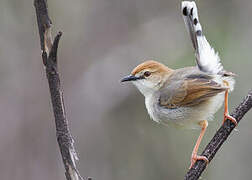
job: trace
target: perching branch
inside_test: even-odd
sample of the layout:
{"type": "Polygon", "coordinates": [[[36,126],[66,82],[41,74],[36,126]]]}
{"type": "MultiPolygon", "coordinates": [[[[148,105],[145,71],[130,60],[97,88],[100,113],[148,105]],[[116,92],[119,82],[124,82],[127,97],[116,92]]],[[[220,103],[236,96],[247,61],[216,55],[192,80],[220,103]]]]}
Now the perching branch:
{"type": "MultiPolygon", "coordinates": [[[[220,128],[216,133],[205,149],[201,155],[202,155],[208,158],[209,162],[212,160],[219,149],[226,140],[232,131],[235,127],[235,125],[229,120],[227,120],[220,128]]],[[[238,124],[240,121],[247,112],[251,109],[252,105],[252,90],[250,90],[250,91],[243,101],[241,102],[239,106],[235,108],[235,109],[231,114],[231,116],[235,118],[238,124]]],[[[207,166],[205,161],[200,160],[196,162],[192,168],[188,171],[184,179],[187,180],[195,180],[199,179],[200,176],[207,166]]]]}
{"type": "Polygon", "coordinates": [[[42,53],[42,59],[45,66],[51,96],[51,100],[53,108],[55,120],[56,128],[56,134],[59,147],[61,152],[62,158],[65,168],[65,175],[67,180],[75,180],[84,179],[80,175],[76,167],[75,162],[78,159],[73,144],[74,142],[69,130],[68,123],[66,116],[64,104],[63,93],[60,83],[60,79],[57,67],[57,54],[58,44],[62,34],[60,31],[52,42],[51,29],[51,21],[48,15],[47,0],[34,0],[34,4],[36,11],[37,21],[39,32],[40,38],[40,42],[42,53]]]}

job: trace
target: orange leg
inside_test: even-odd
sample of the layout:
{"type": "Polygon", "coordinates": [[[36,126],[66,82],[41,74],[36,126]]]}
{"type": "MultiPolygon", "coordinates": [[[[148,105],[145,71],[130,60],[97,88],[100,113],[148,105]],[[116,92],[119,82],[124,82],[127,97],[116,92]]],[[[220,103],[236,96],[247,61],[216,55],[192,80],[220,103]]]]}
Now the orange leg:
{"type": "Polygon", "coordinates": [[[191,163],[190,168],[191,169],[193,165],[194,165],[197,160],[203,160],[207,162],[207,163],[209,162],[207,158],[205,156],[201,156],[197,155],[198,149],[202,139],[205,133],[206,129],[208,125],[208,123],[205,119],[203,122],[202,120],[199,124],[202,128],[201,132],[198,138],[192,153],[191,159],[191,163]]]}
{"type": "Polygon", "coordinates": [[[236,119],[229,115],[228,108],[228,88],[225,92],[225,96],[224,109],[224,116],[223,125],[224,123],[227,119],[228,119],[234,123],[236,127],[237,123],[236,119]]]}

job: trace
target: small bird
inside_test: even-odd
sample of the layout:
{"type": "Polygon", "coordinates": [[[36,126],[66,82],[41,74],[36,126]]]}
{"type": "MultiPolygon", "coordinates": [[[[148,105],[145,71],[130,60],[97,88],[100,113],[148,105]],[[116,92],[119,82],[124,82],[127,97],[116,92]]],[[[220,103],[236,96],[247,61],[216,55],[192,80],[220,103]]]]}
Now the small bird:
{"type": "Polygon", "coordinates": [[[130,75],[122,79],[121,82],[131,81],[145,97],[145,103],[148,113],[153,120],[164,125],[171,125],[178,127],[193,129],[197,129],[201,128],[200,134],[197,140],[191,156],[191,168],[197,160],[205,160],[208,164],[208,159],[204,156],[197,155],[198,148],[208,125],[208,121],[212,119],[214,115],[220,108],[224,101],[224,118],[223,123],[228,119],[237,125],[236,119],[229,115],[228,108],[228,93],[234,89],[234,74],[225,70],[224,69],[221,63],[218,55],[210,45],[203,34],[201,25],[199,21],[197,9],[195,2],[183,1],[182,4],[182,15],[187,29],[191,38],[196,58],[196,66],[177,69],[172,69],[158,62],[151,60],[146,61],[134,68],[130,75]]]}

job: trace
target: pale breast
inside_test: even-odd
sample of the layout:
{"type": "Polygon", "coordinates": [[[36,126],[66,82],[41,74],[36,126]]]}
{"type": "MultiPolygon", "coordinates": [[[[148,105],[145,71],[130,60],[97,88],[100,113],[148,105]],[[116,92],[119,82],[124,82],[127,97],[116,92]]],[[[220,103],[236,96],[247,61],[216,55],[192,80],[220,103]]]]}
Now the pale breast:
{"type": "Polygon", "coordinates": [[[150,95],[145,97],[145,102],[146,108],[148,112],[148,113],[153,120],[159,123],[159,120],[156,116],[154,110],[155,112],[154,105],[156,102],[155,103],[155,98],[152,96],[150,95]]]}
{"type": "Polygon", "coordinates": [[[184,128],[189,129],[199,129],[200,127],[197,123],[203,120],[209,120],[213,119],[214,114],[219,110],[223,103],[224,99],[224,93],[220,93],[212,98],[208,101],[198,106],[188,107],[169,108],[163,107],[159,105],[158,98],[154,96],[150,96],[145,98],[145,102],[147,110],[151,118],[155,121],[162,124],[172,126],[184,128]]]}

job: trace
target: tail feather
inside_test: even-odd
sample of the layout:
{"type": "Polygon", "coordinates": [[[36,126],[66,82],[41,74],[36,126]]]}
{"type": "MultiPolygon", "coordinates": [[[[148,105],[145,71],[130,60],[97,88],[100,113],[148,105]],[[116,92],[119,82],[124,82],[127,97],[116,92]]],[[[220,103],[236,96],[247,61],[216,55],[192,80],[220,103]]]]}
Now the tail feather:
{"type": "Polygon", "coordinates": [[[193,46],[195,50],[196,61],[198,68],[202,71],[207,72],[213,74],[222,74],[223,72],[223,67],[220,61],[220,59],[218,55],[210,45],[207,40],[203,34],[201,24],[200,25],[198,14],[197,7],[194,1],[190,2],[191,1],[183,1],[182,4],[182,12],[184,21],[189,34],[192,41],[193,46]]]}

